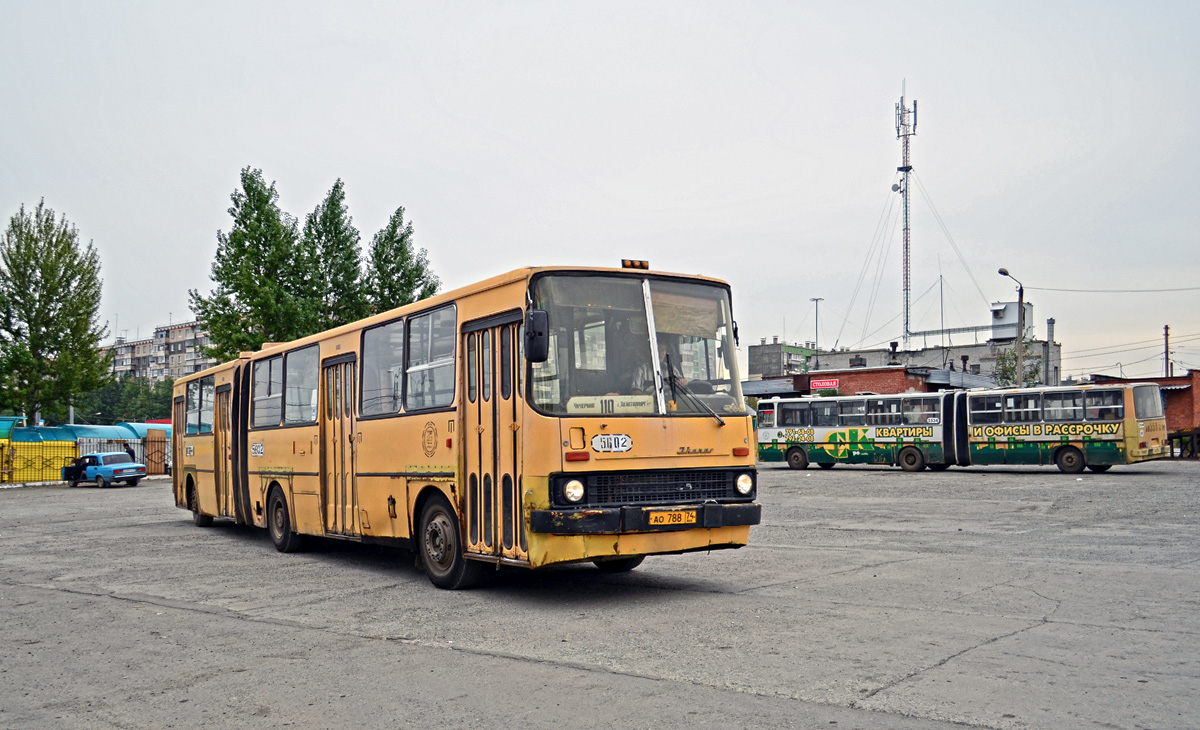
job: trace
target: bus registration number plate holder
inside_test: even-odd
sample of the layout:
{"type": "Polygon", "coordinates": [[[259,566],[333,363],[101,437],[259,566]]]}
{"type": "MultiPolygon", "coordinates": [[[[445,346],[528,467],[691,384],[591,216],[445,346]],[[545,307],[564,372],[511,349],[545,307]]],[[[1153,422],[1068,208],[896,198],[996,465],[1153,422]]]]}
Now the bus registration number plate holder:
{"type": "Polygon", "coordinates": [[[648,524],[652,527],[661,527],[681,525],[691,525],[697,523],[697,514],[696,510],[661,510],[648,512],[648,524]]]}

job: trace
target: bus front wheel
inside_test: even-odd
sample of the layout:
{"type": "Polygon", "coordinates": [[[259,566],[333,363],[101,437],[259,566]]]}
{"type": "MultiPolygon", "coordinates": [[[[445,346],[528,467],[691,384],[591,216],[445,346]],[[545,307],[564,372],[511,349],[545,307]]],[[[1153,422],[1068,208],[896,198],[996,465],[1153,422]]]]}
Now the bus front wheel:
{"type": "Polygon", "coordinates": [[[301,550],[303,546],[303,537],[292,530],[286,501],[280,488],[275,486],[268,499],[268,529],[273,543],[279,552],[289,553],[301,550]]]}
{"type": "Polygon", "coordinates": [[[1082,472],[1085,466],[1082,454],[1077,448],[1071,446],[1067,446],[1060,449],[1055,458],[1055,463],[1062,473],[1076,474],[1082,472]]]}
{"type": "Polygon", "coordinates": [[[920,450],[912,447],[909,447],[902,450],[899,455],[898,460],[899,464],[904,471],[916,472],[925,469],[925,460],[923,455],[920,450]]]}
{"type": "Polygon", "coordinates": [[[478,580],[482,563],[467,560],[463,554],[457,518],[449,503],[439,494],[430,498],[423,509],[418,549],[426,572],[432,583],[437,587],[451,590],[469,588],[478,580]]]}
{"type": "Polygon", "coordinates": [[[802,448],[793,448],[788,451],[786,455],[786,459],[788,466],[792,469],[802,470],[808,468],[808,459],[802,448]]]}

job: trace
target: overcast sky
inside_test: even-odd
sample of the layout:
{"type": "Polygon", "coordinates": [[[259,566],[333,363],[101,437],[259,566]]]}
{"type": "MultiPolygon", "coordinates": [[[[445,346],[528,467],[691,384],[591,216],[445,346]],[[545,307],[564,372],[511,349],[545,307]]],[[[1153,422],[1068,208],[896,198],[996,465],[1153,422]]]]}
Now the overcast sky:
{"type": "Polygon", "coordinates": [[[813,297],[820,297],[820,345],[882,345],[900,338],[902,302],[899,197],[890,191],[902,156],[893,119],[902,88],[918,103],[917,135],[912,140],[913,330],[950,326],[987,324],[989,302],[1015,298],[1015,285],[995,272],[1003,265],[1025,284],[1038,338],[1054,316],[1068,373],[1161,374],[1163,324],[1171,324],[1176,361],[1200,369],[1200,290],[1153,294],[1053,292],[1039,289],[1158,289],[1200,287],[1200,180],[1200,2],[1010,2],[740,3],[665,2],[359,3],[65,3],[0,1],[0,216],[44,200],[97,245],[103,263],[103,316],[114,334],[147,337],[157,325],[189,320],[187,289],[208,291],[217,230],[229,230],[229,197],[246,165],[276,182],[284,210],[303,218],[341,177],[363,245],[403,205],[436,272],[450,289],[525,265],[617,265],[622,257],[646,258],[656,270],[716,275],[732,283],[743,348],[762,337],[813,340],[813,297]]]}

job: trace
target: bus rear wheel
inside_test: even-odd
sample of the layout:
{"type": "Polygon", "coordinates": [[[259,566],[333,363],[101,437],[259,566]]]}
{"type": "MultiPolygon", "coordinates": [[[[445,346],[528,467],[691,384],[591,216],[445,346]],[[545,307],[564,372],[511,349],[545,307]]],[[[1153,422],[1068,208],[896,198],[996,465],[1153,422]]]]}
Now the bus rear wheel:
{"type": "Polygon", "coordinates": [[[210,527],[213,523],[213,519],[211,516],[202,514],[199,507],[197,494],[193,487],[189,487],[188,492],[188,506],[192,513],[194,524],[199,527],[210,527]]]}
{"type": "Polygon", "coordinates": [[[426,572],[432,583],[437,587],[451,590],[469,588],[477,581],[482,567],[481,563],[467,560],[463,554],[457,517],[447,500],[439,494],[430,498],[423,509],[418,549],[426,572]]]}
{"type": "Polygon", "coordinates": [[[802,470],[807,468],[809,463],[807,456],[802,448],[791,448],[786,455],[786,459],[788,466],[792,469],[802,470]]]}
{"type": "Polygon", "coordinates": [[[925,460],[923,455],[919,449],[912,447],[907,447],[901,451],[898,457],[899,464],[904,471],[916,472],[925,469],[925,460]]]}
{"type": "Polygon", "coordinates": [[[597,569],[605,573],[622,573],[631,571],[640,565],[644,560],[644,556],[633,556],[629,557],[593,561],[597,569]]]}
{"type": "Polygon", "coordinates": [[[1082,472],[1085,466],[1082,454],[1078,449],[1072,446],[1065,446],[1059,450],[1055,457],[1055,463],[1062,473],[1076,474],[1082,472]]]}
{"type": "Polygon", "coordinates": [[[289,553],[301,550],[303,546],[303,536],[293,532],[288,511],[288,507],[280,487],[275,487],[271,492],[268,501],[268,529],[273,543],[279,552],[289,553]]]}
{"type": "Polygon", "coordinates": [[[1098,473],[1102,473],[1108,471],[1112,465],[1106,464],[1096,464],[1094,465],[1088,465],[1087,468],[1092,471],[1098,473]]]}

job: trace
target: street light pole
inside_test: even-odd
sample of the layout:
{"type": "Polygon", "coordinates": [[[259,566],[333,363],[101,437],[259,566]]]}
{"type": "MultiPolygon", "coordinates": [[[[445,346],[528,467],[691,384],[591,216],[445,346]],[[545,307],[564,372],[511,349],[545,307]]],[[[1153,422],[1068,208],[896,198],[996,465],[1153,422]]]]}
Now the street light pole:
{"type": "Polygon", "coordinates": [[[997,271],[1001,275],[1013,279],[1018,285],[1018,317],[1016,347],[1017,351],[1016,368],[1017,372],[1016,377],[1016,387],[1024,387],[1023,355],[1024,333],[1023,284],[1009,273],[1006,268],[1001,268],[997,271]]]}
{"type": "Polygon", "coordinates": [[[819,355],[817,354],[819,351],[819,302],[823,300],[823,298],[810,298],[814,303],[816,309],[815,313],[814,336],[814,370],[819,368],[819,355]]]}

